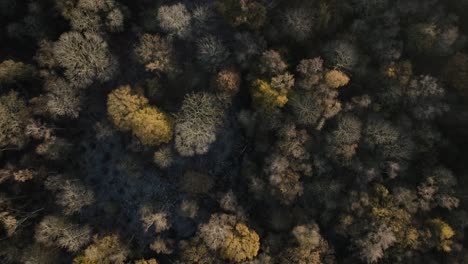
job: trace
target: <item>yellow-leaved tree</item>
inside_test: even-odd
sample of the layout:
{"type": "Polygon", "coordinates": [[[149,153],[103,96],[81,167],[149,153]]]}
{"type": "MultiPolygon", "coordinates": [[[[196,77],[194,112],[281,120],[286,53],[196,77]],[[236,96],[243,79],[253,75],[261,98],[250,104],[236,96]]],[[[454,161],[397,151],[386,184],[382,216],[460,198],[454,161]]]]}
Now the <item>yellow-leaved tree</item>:
{"type": "Polygon", "coordinates": [[[140,139],[143,144],[153,146],[168,142],[171,140],[173,132],[172,131],[172,120],[165,114],[159,110],[155,107],[148,106],[144,108],[135,112],[132,116],[131,122],[132,124],[132,131],[135,136],[140,139]]]}
{"type": "Polygon", "coordinates": [[[107,108],[108,114],[110,119],[116,127],[123,131],[131,130],[132,126],[132,118],[134,113],[139,110],[145,107],[148,103],[148,101],[145,97],[133,94],[132,95],[131,87],[127,85],[118,88],[114,90],[108,95],[107,108]]]}
{"type": "Polygon", "coordinates": [[[144,96],[133,94],[129,85],[120,87],[113,91],[108,96],[107,109],[110,120],[112,121],[117,128],[123,131],[131,131],[144,145],[155,146],[160,144],[169,142],[172,138],[173,132],[173,122],[169,116],[155,107],[149,105],[148,100],[144,96]]]}

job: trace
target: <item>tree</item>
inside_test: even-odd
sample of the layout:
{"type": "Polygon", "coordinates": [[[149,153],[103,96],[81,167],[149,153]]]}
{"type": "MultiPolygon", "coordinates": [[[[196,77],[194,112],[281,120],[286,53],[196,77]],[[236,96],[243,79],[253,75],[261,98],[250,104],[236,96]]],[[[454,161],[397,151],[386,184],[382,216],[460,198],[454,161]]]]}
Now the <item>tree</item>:
{"type": "Polygon", "coordinates": [[[0,97],[0,147],[13,146],[20,148],[24,147],[28,140],[28,138],[25,132],[26,127],[30,120],[31,119],[30,112],[24,101],[18,97],[17,92],[12,91],[7,94],[0,97]]]}
{"type": "Polygon", "coordinates": [[[230,95],[234,95],[237,94],[240,88],[241,81],[241,77],[239,72],[232,68],[228,68],[230,69],[225,69],[220,71],[217,75],[215,81],[215,88],[219,91],[226,94],[230,95]]]}
{"type": "Polygon", "coordinates": [[[329,246],[327,242],[322,237],[318,225],[314,223],[304,225],[300,225],[293,228],[292,233],[294,239],[290,246],[280,253],[280,261],[283,262],[298,264],[315,264],[324,263],[323,259],[325,254],[329,252],[329,246]]]}
{"type": "Polygon", "coordinates": [[[168,214],[165,212],[156,212],[156,213],[148,206],[143,206],[143,207],[140,211],[140,217],[143,227],[144,231],[147,232],[152,227],[153,227],[155,232],[158,233],[162,232],[170,228],[171,224],[170,223],[168,214]]]}
{"type": "Polygon", "coordinates": [[[201,237],[209,248],[218,252],[222,258],[236,263],[252,259],[257,255],[260,247],[259,237],[255,231],[248,228],[245,224],[237,222],[234,216],[223,214],[213,214],[210,218],[209,222],[200,226],[199,233],[201,237]]]}
{"type": "Polygon", "coordinates": [[[407,49],[411,52],[417,54],[429,54],[432,50],[437,40],[437,29],[435,24],[429,23],[420,23],[416,24],[410,25],[407,31],[407,49]]]}
{"type": "Polygon", "coordinates": [[[296,81],[296,86],[304,90],[311,90],[322,78],[323,64],[323,60],[319,57],[311,59],[302,59],[296,69],[299,75],[298,81],[296,81]]]}
{"type": "Polygon", "coordinates": [[[427,222],[429,230],[428,236],[430,243],[434,243],[434,245],[440,250],[444,252],[452,252],[452,247],[453,241],[451,240],[455,233],[453,229],[447,223],[440,219],[436,218],[437,219],[432,219],[427,222]]]}
{"type": "Polygon", "coordinates": [[[52,247],[60,247],[72,252],[76,252],[90,241],[90,227],[86,226],[81,227],[71,223],[60,217],[54,216],[46,216],[36,227],[35,237],[37,241],[47,246],[52,247]]]}
{"type": "Polygon", "coordinates": [[[152,146],[159,145],[163,143],[168,143],[172,138],[173,133],[172,128],[172,120],[165,114],[159,110],[155,107],[148,106],[144,108],[139,110],[132,114],[131,122],[132,130],[133,134],[145,145],[152,146]]]}
{"type": "Polygon", "coordinates": [[[228,58],[230,55],[229,51],[228,51],[221,40],[217,37],[210,35],[197,39],[196,44],[196,56],[197,60],[201,67],[209,71],[213,72],[219,69],[228,58]]]}
{"type": "Polygon", "coordinates": [[[396,238],[394,234],[391,229],[384,225],[381,225],[375,230],[370,231],[364,238],[357,241],[358,247],[360,247],[360,258],[369,263],[375,263],[384,256],[384,251],[394,244],[396,242],[396,238]]]}
{"type": "Polygon", "coordinates": [[[331,70],[325,74],[325,81],[328,86],[332,88],[338,88],[346,85],[349,81],[350,80],[348,76],[342,72],[341,72],[337,70],[331,70]]]}
{"type": "Polygon", "coordinates": [[[281,74],[285,72],[288,66],[287,65],[283,60],[281,56],[277,51],[273,50],[268,50],[263,52],[259,60],[258,70],[260,74],[264,75],[268,77],[275,76],[281,74]]]}
{"type": "Polygon", "coordinates": [[[154,146],[169,142],[172,138],[172,120],[164,113],[155,107],[149,105],[147,99],[143,96],[132,94],[130,86],[122,86],[111,92],[108,96],[107,108],[108,114],[111,120],[120,130],[125,131],[131,130],[134,135],[145,145],[154,146]]]}
{"type": "Polygon", "coordinates": [[[447,82],[459,92],[464,96],[468,98],[468,54],[460,52],[452,56],[449,60],[445,68],[445,74],[447,82]]]}
{"type": "Polygon", "coordinates": [[[133,123],[133,114],[147,106],[148,100],[144,97],[139,95],[135,95],[132,91],[129,85],[119,87],[111,92],[108,96],[107,105],[107,110],[109,117],[114,125],[118,128],[123,131],[127,131],[132,129],[133,123]]]}
{"type": "Polygon", "coordinates": [[[233,27],[238,27],[244,25],[251,29],[255,30],[260,28],[265,23],[267,11],[266,8],[261,1],[255,0],[249,0],[245,1],[239,0],[220,0],[215,3],[215,7],[218,13],[225,19],[227,23],[233,27]]]}
{"type": "Polygon", "coordinates": [[[177,73],[177,68],[173,49],[172,44],[168,39],[164,38],[159,35],[155,34],[145,34],[140,37],[138,45],[135,48],[135,53],[139,61],[145,65],[146,70],[154,72],[159,72],[171,75],[177,73]]]}
{"type": "Polygon", "coordinates": [[[404,101],[413,117],[418,120],[431,120],[442,115],[444,113],[448,111],[448,105],[444,102],[445,88],[441,87],[437,79],[428,75],[423,75],[410,81],[408,86],[403,91],[404,95],[404,101]]]}
{"type": "Polygon", "coordinates": [[[110,234],[103,237],[102,238],[94,237],[94,241],[91,245],[86,248],[82,254],[74,258],[73,263],[76,264],[99,263],[102,264],[124,264],[130,251],[126,247],[121,241],[118,235],[114,234],[110,234]]]}
{"type": "Polygon", "coordinates": [[[202,194],[208,194],[211,189],[213,188],[214,184],[213,178],[209,175],[205,173],[190,170],[185,172],[183,176],[179,182],[179,187],[181,191],[186,192],[193,195],[202,194]]]}
{"type": "Polygon", "coordinates": [[[110,52],[106,41],[98,34],[90,32],[86,32],[82,33],[71,31],[62,34],[57,42],[54,43],[53,55],[60,66],[65,69],[65,75],[70,82],[78,87],[86,87],[96,80],[101,82],[108,81],[113,76],[117,69],[117,61],[110,52]]]}
{"type": "Polygon", "coordinates": [[[46,189],[50,190],[56,194],[56,203],[62,206],[66,215],[70,215],[81,211],[83,207],[91,205],[95,201],[93,192],[85,187],[78,179],[69,179],[59,175],[54,176],[49,176],[45,182],[46,189]]]}
{"type": "Polygon", "coordinates": [[[160,28],[164,30],[165,32],[174,34],[179,37],[185,37],[189,34],[191,22],[191,15],[183,3],[178,3],[173,5],[164,5],[159,8],[157,14],[157,18],[160,28]]]}
{"type": "Polygon", "coordinates": [[[173,164],[174,160],[173,156],[174,156],[173,150],[169,147],[168,146],[164,146],[157,150],[154,154],[153,159],[157,166],[162,169],[165,169],[169,167],[173,164]]]}
{"type": "Polygon", "coordinates": [[[16,62],[12,60],[6,60],[0,63],[0,84],[9,84],[24,80],[33,77],[35,73],[35,69],[33,66],[26,64],[22,62],[16,62]]]}
{"type": "Polygon", "coordinates": [[[106,29],[112,32],[119,32],[123,30],[124,20],[123,10],[119,4],[113,0],[98,0],[94,1],[86,0],[57,0],[57,6],[63,17],[69,21],[73,30],[82,31],[87,31],[100,32],[106,29]]]}
{"type": "Polygon", "coordinates": [[[339,161],[349,161],[356,153],[359,143],[361,136],[362,124],[360,120],[356,117],[350,114],[345,115],[339,117],[337,121],[337,127],[327,135],[326,139],[327,143],[326,148],[327,154],[331,159],[339,161]]]}
{"type": "Polygon", "coordinates": [[[224,116],[223,101],[208,93],[194,93],[186,96],[184,100],[181,108],[177,114],[175,124],[175,149],[183,156],[192,156],[198,154],[204,154],[208,152],[210,146],[216,139],[216,132],[223,123],[224,116]]]}
{"type": "Polygon", "coordinates": [[[53,118],[59,118],[68,117],[73,119],[78,117],[81,109],[81,97],[79,91],[73,87],[62,78],[52,79],[47,79],[45,83],[44,88],[46,90],[46,94],[39,97],[34,98],[32,102],[37,113],[49,115],[53,118]]]}
{"type": "Polygon", "coordinates": [[[390,122],[377,117],[370,117],[363,130],[363,140],[364,146],[378,155],[383,159],[409,160],[413,153],[414,143],[410,138],[401,133],[400,129],[396,127],[390,122]]]}
{"type": "Polygon", "coordinates": [[[314,31],[315,21],[315,17],[314,11],[307,7],[300,6],[288,8],[282,13],[280,21],[283,34],[297,41],[303,41],[309,39],[312,35],[314,31]]]}
{"type": "Polygon", "coordinates": [[[276,108],[280,108],[284,106],[288,102],[288,98],[287,96],[288,90],[286,89],[277,90],[273,88],[270,84],[263,80],[258,79],[253,82],[251,89],[251,94],[254,105],[259,107],[267,112],[274,110],[276,108]]]}
{"type": "Polygon", "coordinates": [[[325,60],[330,66],[335,67],[342,69],[349,70],[353,70],[354,66],[358,63],[359,55],[357,50],[354,45],[347,41],[340,40],[336,40],[329,43],[325,46],[324,51],[324,56],[325,60]]]}
{"type": "Polygon", "coordinates": [[[309,164],[310,156],[306,148],[310,138],[306,131],[297,129],[294,125],[288,124],[278,131],[278,139],[277,141],[271,150],[271,155],[267,158],[266,163],[265,172],[268,178],[270,185],[273,186],[273,194],[276,194],[280,199],[280,203],[291,204],[299,196],[303,195],[303,185],[300,179],[302,175],[310,176],[312,172],[312,166],[309,164]]]}

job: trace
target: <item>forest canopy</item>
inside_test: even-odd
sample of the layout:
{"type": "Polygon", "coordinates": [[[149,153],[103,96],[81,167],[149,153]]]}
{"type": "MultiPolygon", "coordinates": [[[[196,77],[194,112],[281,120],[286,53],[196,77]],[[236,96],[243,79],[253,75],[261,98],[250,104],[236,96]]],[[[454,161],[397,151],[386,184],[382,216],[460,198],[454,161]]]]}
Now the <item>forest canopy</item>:
{"type": "Polygon", "coordinates": [[[468,264],[468,190],[468,0],[71,0],[0,0],[0,264],[53,264],[288,264],[389,263],[468,264]]]}

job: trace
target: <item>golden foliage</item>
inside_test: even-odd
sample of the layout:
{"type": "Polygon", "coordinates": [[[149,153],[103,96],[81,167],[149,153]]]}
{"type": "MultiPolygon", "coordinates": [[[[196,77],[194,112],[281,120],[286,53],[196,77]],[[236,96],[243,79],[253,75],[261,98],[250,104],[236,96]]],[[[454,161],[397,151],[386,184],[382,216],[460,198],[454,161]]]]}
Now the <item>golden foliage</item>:
{"type": "Polygon", "coordinates": [[[132,127],[132,115],[137,111],[143,108],[148,104],[148,100],[142,96],[132,94],[130,86],[126,85],[127,86],[122,86],[114,90],[108,95],[107,108],[108,114],[111,120],[119,129],[123,131],[129,131],[132,127]]]}
{"type": "Polygon", "coordinates": [[[445,252],[451,252],[452,248],[451,247],[453,243],[451,239],[455,234],[454,230],[446,223],[440,219],[432,219],[428,221],[428,224],[430,229],[428,235],[428,236],[436,241],[438,245],[437,246],[438,249],[445,252]]]}
{"type": "Polygon", "coordinates": [[[268,111],[272,110],[277,107],[283,107],[288,101],[287,95],[288,91],[276,90],[272,88],[270,84],[262,80],[258,79],[253,82],[251,89],[252,98],[255,104],[268,111]]]}
{"type": "Polygon", "coordinates": [[[145,145],[153,146],[169,142],[171,139],[173,134],[172,127],[172,120],[164,113],[155,107],[149,106],[148,101],[145,97],[133,94],[129,85],[118,88],[110,93],[108,97],[107,108],[109,117],[111,120],[120,130],[125,131],[131,130],[136,137],[145,145]]]}
{"type": "Polygon", "coordinates": [[[135,112],[132,116],[131,122],[132,130],[133,134],[145,145],[153,146],[169,142],[171,139],[173,134],[172,127],[172,120],[165,114],[154,107],[148,106],[135,112]]]}
{"type": "Polygon", "coordinates": [[[128,251],[122,243],[117,235],[112,234],[99,239],[95,238],[94,243],[89,246],[84,252],[83,254],[75,258],[73,261],[74,264],[124,264],[128,254],[128,251]]]}
{"type": "Polygon", "coordinates": [[[249,229],[246,225],[239,223],[235,225],[235,228],[232,233],[228,233],[224,243],[220,250],[220,255],[224,258],[236,262],[253,259],[258,253],[260,245],[259,238],[258,234],[253,230],[249,229]]]}
{"type": "Polygon", "coordinates": [[[327,85],[332,88],[338,88],[344,86],[349,83],[350,79],[347,75],[340,71],[336,70],[331,70],[325,74],[325,80],[327,85]]]}
{"type": "Polygon", "coordinates": [[[150,259],[148,260],[143,259],[135,261],[135,264],[157,264],[159,263],[155,260],[157,259],[150,259]]]}

